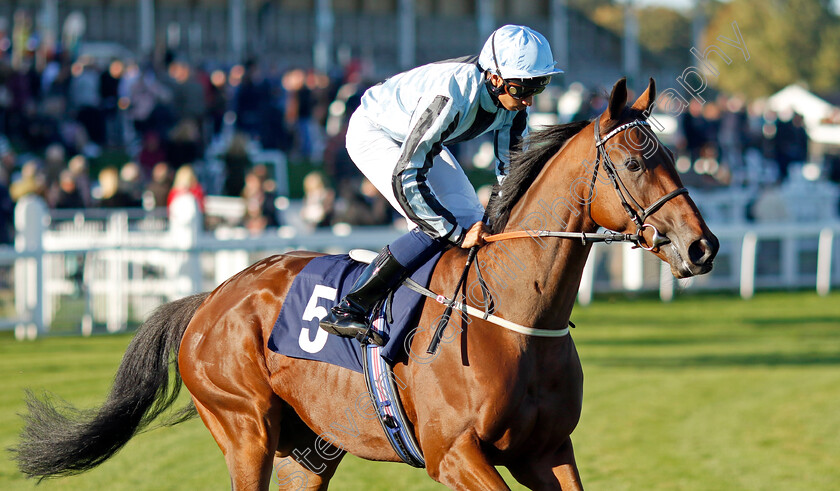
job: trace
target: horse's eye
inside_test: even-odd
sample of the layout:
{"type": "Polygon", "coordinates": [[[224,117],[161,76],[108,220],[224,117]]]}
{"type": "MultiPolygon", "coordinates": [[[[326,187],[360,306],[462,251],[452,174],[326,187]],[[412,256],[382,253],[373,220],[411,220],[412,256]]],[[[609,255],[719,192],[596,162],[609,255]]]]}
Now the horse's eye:
{"type": "Polygon", "coordinates": [[[625,168],[630,171],[632,172],[636,172],[642,169],[642,166],[640,162],[635,159],[630,159],[626,164],[625,168]]]}

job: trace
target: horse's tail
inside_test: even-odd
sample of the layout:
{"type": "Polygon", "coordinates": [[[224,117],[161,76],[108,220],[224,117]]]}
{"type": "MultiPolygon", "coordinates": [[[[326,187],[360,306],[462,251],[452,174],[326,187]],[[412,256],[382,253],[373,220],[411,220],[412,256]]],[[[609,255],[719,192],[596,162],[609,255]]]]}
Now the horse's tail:
{"type": "MultiPolygon", "coordinates": [[[[155,310],[133,338],[117,371],[113,385],[107,399],[101,407],[89,410],[79,410],[46,394],[41,400],[27,390],[28,415],[24,415],[25,423],[19,446],[11,449],[21,471],[29,477],[42,479],[77,474],[88,470],[104,462],[125,445],[130,439],[175,402],[182,384],[177,366],[177,353],[187,326],[208,293],[202,293],[177,300],[164,305],[155,310]],[[170,385],[169,364],[175,364],[174,383],[170,385]]],[[[162,425],[174,425],[195,416],[195,408],[191,404],[170,416],[162,425]]]]}

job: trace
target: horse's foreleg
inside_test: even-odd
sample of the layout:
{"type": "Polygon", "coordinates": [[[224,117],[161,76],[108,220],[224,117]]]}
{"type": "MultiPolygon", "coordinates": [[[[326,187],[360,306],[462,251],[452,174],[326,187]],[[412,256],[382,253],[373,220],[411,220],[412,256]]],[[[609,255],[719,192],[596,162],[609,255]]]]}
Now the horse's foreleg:
{"type": "Polygon", "coordinates": [[[501,491],[510,489],[496,469],[487,459],[482,451],[477,437],[474,433],[470,432],[460,436],[443,455],[427,455],[427,470],[430,476],[441,483],[455,490],[486,490],[501,491]]]}
{"type": "Polygon", "coordinates": [[[578,469],[576,463],[571,438],[567,438],[559,450],[558,455],[558,461],[552,470],[563,491],[582,491],[583,489],[578,469]]]}
{"type": "Polygon", "coordinates": [[[555,454],[533,460],[529,460],[507,466],[516,480],[530,489],[545,491],[582,491],[583,489],[575,461],[571,439],[569,437],[555,454]]]}

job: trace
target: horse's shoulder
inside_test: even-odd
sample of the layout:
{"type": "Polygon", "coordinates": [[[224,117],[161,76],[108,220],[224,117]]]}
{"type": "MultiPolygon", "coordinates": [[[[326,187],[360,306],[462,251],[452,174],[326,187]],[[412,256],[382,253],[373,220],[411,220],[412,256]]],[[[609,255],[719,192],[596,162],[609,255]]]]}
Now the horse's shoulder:
{"type": "MultiPolygon", "coordinates": [[[[454,282],[457,281],[463,271],[466,259],[469,252],[468,250],[456,247],[452,247],[443,253],[434,268],[430,281],[430,285],[432,288],[452,283],[452,289],[455,286],[454,282]]],[[[446,292],[447,296],[452,292],[446,292]]]]}

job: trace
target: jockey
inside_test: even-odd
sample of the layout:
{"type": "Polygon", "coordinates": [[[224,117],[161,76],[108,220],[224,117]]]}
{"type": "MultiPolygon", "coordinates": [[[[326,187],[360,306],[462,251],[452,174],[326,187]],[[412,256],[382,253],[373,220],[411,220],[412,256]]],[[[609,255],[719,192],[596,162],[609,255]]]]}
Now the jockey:
{"type": "Polygon", "coordinates": [[[352,289],[319,324],[328,333],[363,339],[369,334],[368,318],[373,307],[415,269],[447,246],[454,245],[467,249],[482,245],[489,230],[483,220],[484,210],[472,185],[447,146],[493,131],[497,179],[501,183],[508,171],[510,150],[521,141],[527,130],[527,108],[533,104],[533,96],[543,91],[554,74],[563,73],[555,65],[548,41],[539,33],[525,26],[507,25],[495,30],[485,43],[480,55],[428,64],[397,75],[367,90],[349,122],[345,143],[351,159],[378,190],[415,228],[383,249],[357,280],[352,289]]]}

